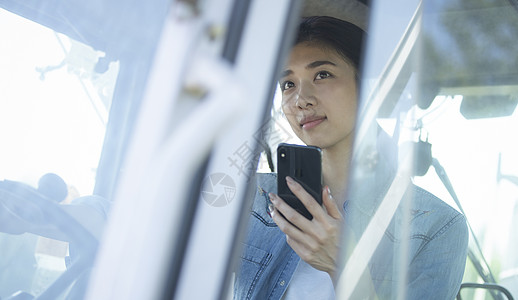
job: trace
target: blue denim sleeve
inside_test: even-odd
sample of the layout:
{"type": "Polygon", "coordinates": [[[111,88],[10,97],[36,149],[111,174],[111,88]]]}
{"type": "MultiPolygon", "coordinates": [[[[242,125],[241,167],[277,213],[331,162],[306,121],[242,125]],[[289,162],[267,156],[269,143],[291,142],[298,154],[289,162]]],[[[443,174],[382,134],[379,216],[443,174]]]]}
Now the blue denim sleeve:
{"type": "Polygon", "coordinates": [[[468,230],[465,218],[462,214],[458,214],[433,235],[430,239],[420,250],[414,257],[409,266],[408,280],[407,299],[455,299],[459,289],[463,277],[467,255],[468,239],[468,230]]]}

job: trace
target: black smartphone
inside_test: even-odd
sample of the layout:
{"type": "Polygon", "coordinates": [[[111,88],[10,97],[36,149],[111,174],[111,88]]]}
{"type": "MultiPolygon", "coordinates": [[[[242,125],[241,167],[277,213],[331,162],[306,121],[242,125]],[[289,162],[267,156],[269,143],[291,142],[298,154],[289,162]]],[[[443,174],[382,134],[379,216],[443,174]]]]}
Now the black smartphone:
{"type": "Polygon", "coordinates": [[[322,202],[322,158],[321,149],[317,147],[280,143],[277,149],[277,176],[278,195],[288,204],[311,221],[313,217],[298,198],[294,195],[288,187],[286,181],[286,176],[289,176],[302,185],[308,193],[312,195],[321,206],[322,202]]]}

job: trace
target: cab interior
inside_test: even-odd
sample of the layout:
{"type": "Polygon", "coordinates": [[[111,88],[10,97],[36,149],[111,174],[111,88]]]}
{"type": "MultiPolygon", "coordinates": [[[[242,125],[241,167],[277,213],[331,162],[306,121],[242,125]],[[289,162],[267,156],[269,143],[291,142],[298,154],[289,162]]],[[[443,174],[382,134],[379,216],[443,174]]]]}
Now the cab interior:
{"type": "Polygon", "coordinates": [[[357,146],[359,157],[382,130],[393,140],[397,158],[407,148],[413,153],[412,182],[431,191],[466,216],[471,235],[463,283],[456,299],[511,299],[518,294],[518,220],[518,144],[515,132],[518,127],[518,59],[517,54],[518,4],[515,0],[393,1],[360,0],[294,1],[287,0],[207,1],[186,0],[166,1],[26,1],[0,0],[0,67],[0,137],[3,142],[0,155],[0,299],[225,299],[231,297],[232,273],[248,214],[251,172],[275,170],[275,161],[268,161],[280,139],[290,142],[294,136],[280,114],[276,97],[276,77],[293,36],[294,25],[301,16],[328,15],[349,20],[369,32],[364,47],[357,146]],[[215,210],[203,197],[207,175],[224,173],[233,180],[232,200],[215,210]],[[269,131],[269,140],[262,135],[269,131]]]}

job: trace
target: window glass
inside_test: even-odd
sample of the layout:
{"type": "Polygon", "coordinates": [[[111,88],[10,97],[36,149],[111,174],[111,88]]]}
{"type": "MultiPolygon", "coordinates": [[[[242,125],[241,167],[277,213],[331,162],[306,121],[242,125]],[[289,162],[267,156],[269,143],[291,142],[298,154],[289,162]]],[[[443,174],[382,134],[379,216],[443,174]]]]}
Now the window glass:
{"type": "Polygon", "coordinates": [[[120,1],[103,4],[98,1],[85,7],[78,2],[63,5],[50,1],[44,4],[27,1],[24,5],[3,0],[0,4],[0,109],[0,137],[2,144],[0,151],[0,298],[38,296],[47,299],[82,299],[112,201],[112,194],[121,166],[122,159],[138,106],[155,44],[167,6],[161,5],[141,7],[120,1]]]}
{"type": "Polygon", "coordinates": [[[35,186],[42,175],[49,171],[58,174],[72,183],[70,188],[75,190],[79,196],[93,193],[95,173],[99,159],[113,91],[118,71],[118,62],[113,62],[105,73],[99,73],[94,70],[98,60],[106,54],[100,51],[96,51],[89,46],[69,38],[41,25],[1,9],[2,16],[1,20],[3,28],[13,28],[13,30],[2,30],[2,57],[1,65],[2,99],[0,112],[1,138],[8,147],[2,147],[1,164],[1,177],[13,180],[22,180],[35,186]]]}
{"type": "Polygon", "coordinates": [[[46,27],[0,8],[1,37],[0,76],[1,95],[0,108],[0,137],[3,146],[0,151],[0,168],[2,213],[0,240],[2,254],[0,260],[0,298],[8,297],[19,291],[35,295],[43,293],[66,269],[69,263],[70,251],[67,241],[49,238],[54,237],[52,223],[47,218],[45,224],[36,224],[49,216],[28,199],[30,192],[35,193],[33,201],[38,201],[40,196],[55,203],[70,204],[79,198],[93,193],[97,168],[101,152],[113,92],[119,69],[119,62],[112,62],[106,71],[101,73],[95,71],[95,66],[104,53],[46,27]],[[15,188],[8,183],[19,184],[15,188]],[[41,225],[38,229],[31,227],[41,225]]]}
{"type": "MultiPolygon", "coordinates": [[[[435,91],[436,96],[428,109],[429,113],[423,117],[423,126],[429,134],[434,159],[435,172],[428,172],[425,176],[416,178],[416,182],[427,186],[443,199],[464,212],[471,230],[468,257],[463,282],[492,282],[507,287],[516,298],[517,291],[516,226],[518,182],[516,178],[518,161],[515,154],[518,149],[518,141],[513,137],[518,126],[518,117],[516,107],[518,103],[518,65],[516,50],[518,43],[514,37],[518,34],[518,8],[515,1],[458,1],[429,1],[424,7],[422,33],[422,89],[435,91]],[[444,175],[439,177],[436,171],[444,175]]],[[[478,289],[463,289],[463,297],[471,298],[484,293],[478,289]]],[[[488,294],[485,299],[491,298],[488,294]]]]}
{"type": "MultiPolygon", "coordinates": [[[[363,77],[365,83],[376,82],[370,86],[365,85],[359,122],[346,213],[343,269],[339,289],[340,295],[376,295],[382,299],[397,295],[415,299],[433,290],[439,299],[454,298],[462,282],[495,282],[511,290],[516,289],[516,233],[517,193],[516,154],[518,146],[514,132],[518,125],[516,106],[518,102],[516,44],[518,10],[512,1],[457,1],[423,1],[380,77],[363,77]],[[437,286],[425,276],[442,282],[437,286]]],[[[390,26],[383,26],[383,16],[371,22],[370,41],[387,34],[390,26]]],[[[368,48],[365,61],[368,70],[370,61],[376,57],[378,48],[368,48]]],[[[463,289],[462,296],[471,299],[477,293],[484,299],[481,291],[463,289]]],[[[381,0],[372,4],[375,11],[381,0]]]]}

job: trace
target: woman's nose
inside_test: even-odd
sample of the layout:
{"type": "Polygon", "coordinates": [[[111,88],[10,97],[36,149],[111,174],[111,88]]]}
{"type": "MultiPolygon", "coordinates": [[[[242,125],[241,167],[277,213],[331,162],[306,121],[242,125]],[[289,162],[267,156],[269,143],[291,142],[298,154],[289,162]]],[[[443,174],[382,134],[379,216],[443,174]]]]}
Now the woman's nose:
{"type": "Polygon", "coordinates": [[[295,104],[298,108],[303,109],[313,106],[316,104],[316,99],[314,93],[314,91],[311,85],[312,84],[304,83],[300,83],[297,91],[295,104]]]}

